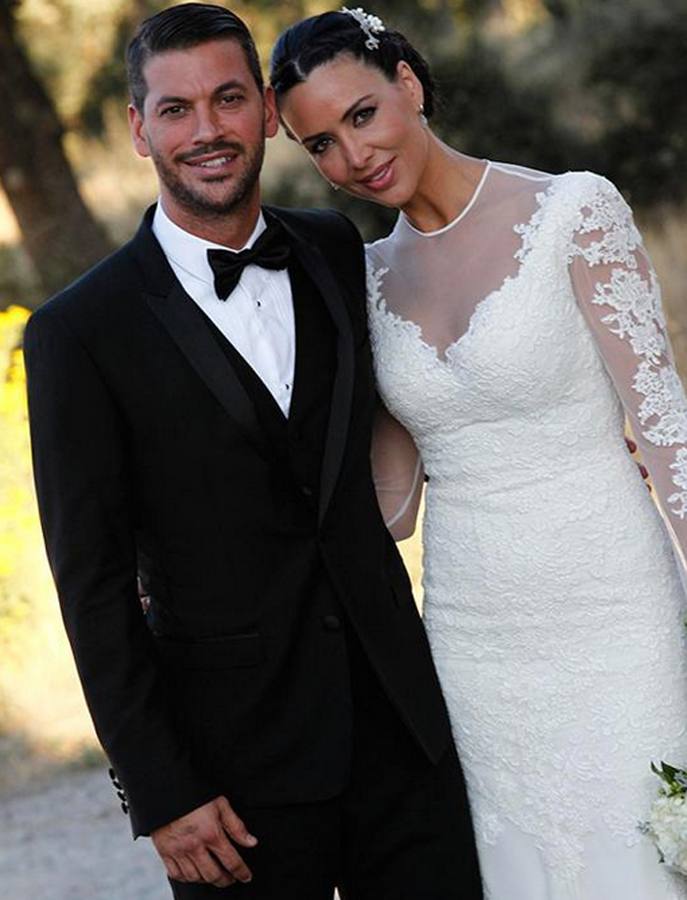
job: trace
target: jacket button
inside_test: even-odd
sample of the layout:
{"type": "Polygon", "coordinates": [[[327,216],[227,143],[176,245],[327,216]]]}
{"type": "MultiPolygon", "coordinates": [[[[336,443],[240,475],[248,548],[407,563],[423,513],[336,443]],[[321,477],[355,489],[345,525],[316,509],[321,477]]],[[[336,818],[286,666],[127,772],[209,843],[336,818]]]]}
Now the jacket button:
{"type": "Polygon", "coordinates": [[[129,808],[126,802],[122,802],[121,804],[121,808],[124,814],[128,814],[129,808]]]}
{"type": "Polygon", "coordinates": [[[341,630],[341,621],[338,616],[332,615],[325,615],[322,620],[325,630],[335,632],[341,630]]]}
{"type": "Polygon", "coordinates": [[[306,485],[301,485],[300,490],[302,495],[309,498],[313,496],[313,489],[306,485]]]}

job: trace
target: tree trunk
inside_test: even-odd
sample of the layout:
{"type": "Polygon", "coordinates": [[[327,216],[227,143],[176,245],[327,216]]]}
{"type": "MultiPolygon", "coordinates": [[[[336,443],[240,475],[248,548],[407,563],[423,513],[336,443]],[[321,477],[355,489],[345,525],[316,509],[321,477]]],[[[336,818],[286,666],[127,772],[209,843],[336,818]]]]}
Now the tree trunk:
{"type": "Polygon", "coordinates": [[[63,129],[53,104],[34,72],[25,52],[17,38],[13,13],[17,0],[0,0],[0,94],[5,99],[0,105],[0,181],[18,222],[25,248],[48,295],[63,287],[112,250],[112,246],[100,224],[95,220],[80,196],[75,178],[62,146],[63,129]]]}

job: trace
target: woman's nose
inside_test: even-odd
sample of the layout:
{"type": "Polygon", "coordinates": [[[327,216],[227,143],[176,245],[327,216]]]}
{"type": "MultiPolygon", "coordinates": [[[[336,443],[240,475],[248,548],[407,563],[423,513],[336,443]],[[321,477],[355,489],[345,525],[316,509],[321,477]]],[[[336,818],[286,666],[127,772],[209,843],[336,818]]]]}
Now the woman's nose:
{"type": "Polygon", "coordinates": [[[348,140],[344,146],[344,150],[348,163],[353,169],[360,170],[365,168],[372,156],[372,149],[365,142],[358,140],[348,140]]]}

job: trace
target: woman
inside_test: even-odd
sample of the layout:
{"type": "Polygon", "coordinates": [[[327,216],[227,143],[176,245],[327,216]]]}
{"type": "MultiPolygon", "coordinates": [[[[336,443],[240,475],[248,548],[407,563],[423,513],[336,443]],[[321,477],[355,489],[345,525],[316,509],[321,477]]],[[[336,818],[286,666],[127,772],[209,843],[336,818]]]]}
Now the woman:
{"type": "Polygon", "coordinates": [[[354,195],[401,210],[392,234],[369,247],[371,334],[381,397],[393,417],[382,419],[375,449],[382,505],[398,537],[412,532],[422,479],[417,450],[429,478],[424,529],[425,619],[466,773],[488,897],[494,900],[676,900],[687,897],[686,884],[658,864],[654,849],[636,825],[647,813],[657,788],[648,763],[658,757],[687,763],[687,671],[684,633],[685,599],[669,533],[684,552],[687,545],[687,403],[672,361],[655,276],[625,202],[609,181],[589,173],[547,174],[468,157],[440,142],[427,125],[433,109],[433,86],[425,63],[406,40],[360,10],[316,15],[282,34],[272,56],[272,80],[283,122],[328,181],[354,195]],[[624,414],[630,419],[663,510],[664,523],[624,446],[624,414]]]}

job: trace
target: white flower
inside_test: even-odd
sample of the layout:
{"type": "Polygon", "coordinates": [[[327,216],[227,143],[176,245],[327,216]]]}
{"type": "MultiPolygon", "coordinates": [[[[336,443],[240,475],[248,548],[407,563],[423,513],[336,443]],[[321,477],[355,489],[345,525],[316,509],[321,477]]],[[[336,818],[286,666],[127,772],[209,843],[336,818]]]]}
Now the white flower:
{"type": "Polygon", "coordinates": [[[652,839],[660,853],[663,861],[666,865],[679,872],[687,875],[687,806],[684,796],[677,795],[671,796],[660,795],[654,802],[647,825],[647,832],[652,839]]]}

